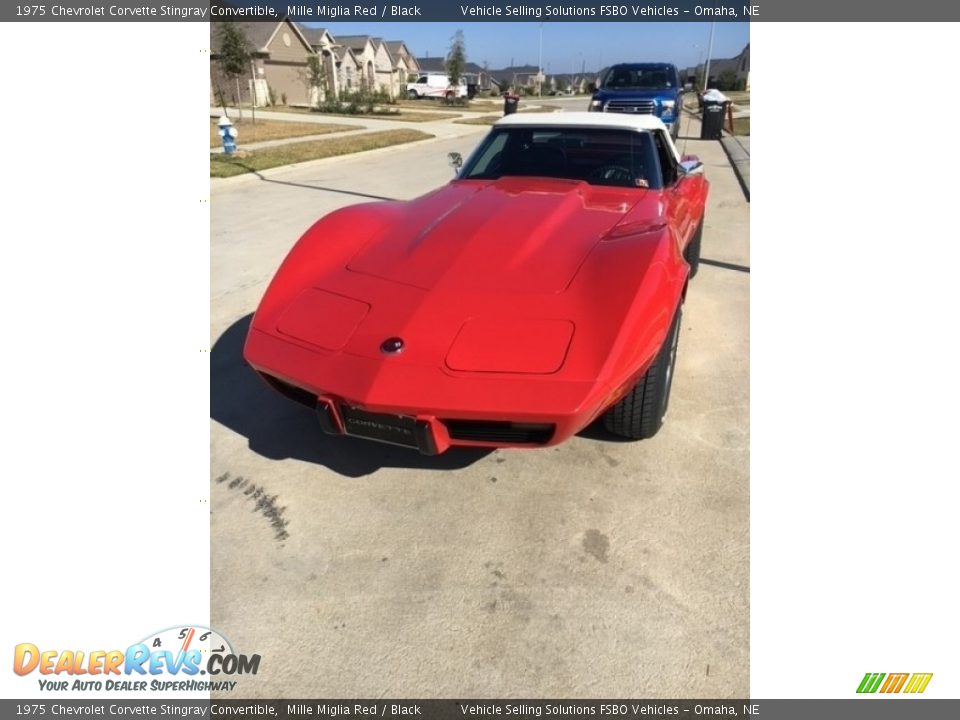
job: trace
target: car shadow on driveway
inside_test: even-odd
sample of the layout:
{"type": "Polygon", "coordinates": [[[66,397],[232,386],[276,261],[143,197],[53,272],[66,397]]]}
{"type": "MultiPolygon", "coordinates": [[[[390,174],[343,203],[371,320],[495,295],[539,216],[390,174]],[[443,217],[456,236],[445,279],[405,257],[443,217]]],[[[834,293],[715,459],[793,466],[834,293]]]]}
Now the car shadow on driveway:
{"type": "Polygon", "coordinates": [[[602,417],[596,420],[576,434],[575,436],[590,440],[618,444],[623,444],[635,442],[634,440],[615,434],[605,428],[602,417]]]}
{"type": "Polygon", "coordinates": [[[322,465],[339,474],[348,477],[362,477],[385,467],[397,467],[428,470],[452,470],[467,467],[489,454],[490,450],[453,449],[439,456],[424,456],[413,450],[352,438],[327,436],[322,432],[313,412],[283,397],[267,386],[243,360],[242,350],[252,317],[252,313],[236,321],[217,339],[211,351],[210,370],[210,397],[211,419],[247,438],[249,447],[254,452],[271,460],[294,459],[322,465]]]}
{"type": "Polygon", "coordinates": [[[245,167],[261,181],[269,183],[311,190],[352,196],[375,200],[390,201],[395,201],[398,199],[350,190],[326,187],[296,182],[275,179],[265,176],[260,172],[246,166],[245,167]]]}

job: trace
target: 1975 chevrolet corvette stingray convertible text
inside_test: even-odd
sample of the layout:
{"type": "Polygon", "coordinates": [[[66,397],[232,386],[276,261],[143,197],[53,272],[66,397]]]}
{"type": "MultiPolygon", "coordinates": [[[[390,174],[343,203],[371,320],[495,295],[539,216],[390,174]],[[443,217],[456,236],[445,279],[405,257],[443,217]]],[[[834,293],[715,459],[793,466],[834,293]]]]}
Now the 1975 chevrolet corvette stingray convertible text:
{"type": "Polygon", "coordinates": [[[449,184],[412,201],[358,204],[335,211],[315,223],[295,245],[274,277],[253,319],[243,352],[247,361],[275,390],[316,410],[322,430],[397,444],[435,455],[453,446],[531,447],[558,444],[601,417],[609,431],[631,439],[650,438],[660,429],[667,407],[686,287],[698,266],[708,182],[696,157],[679,155],[659,118],[586,112],[549,115],[511,115],[499,120],[449,184]]]}

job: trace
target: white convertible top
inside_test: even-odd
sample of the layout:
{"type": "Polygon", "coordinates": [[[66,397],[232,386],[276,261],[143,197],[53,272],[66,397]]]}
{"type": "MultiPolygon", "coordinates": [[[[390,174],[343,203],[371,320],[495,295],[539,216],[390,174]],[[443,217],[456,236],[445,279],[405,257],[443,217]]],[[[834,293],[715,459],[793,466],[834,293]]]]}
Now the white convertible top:
{"type": "Polygon", "coordinates": [[[666,127],[659,118],[653,115],[639,114],[588,112],[578,112],[530,113],[513,113],[502,118],[495,123],[496,126],[552,126],[614,128],[640,130],[652,130],[657,129],[666,131],[666,127]]]}
{"type": "Polygon", "coordinates": [[[494,127],[509,127],[516,126],[606,128],[623,129],[640,131],[647,130],[661,130],[665,139],[679,162],[681,156],[663,122],[657,116],[641,114],[587,112],[528,113],[515,113],[505,116],[494,123],[494,127]]]}

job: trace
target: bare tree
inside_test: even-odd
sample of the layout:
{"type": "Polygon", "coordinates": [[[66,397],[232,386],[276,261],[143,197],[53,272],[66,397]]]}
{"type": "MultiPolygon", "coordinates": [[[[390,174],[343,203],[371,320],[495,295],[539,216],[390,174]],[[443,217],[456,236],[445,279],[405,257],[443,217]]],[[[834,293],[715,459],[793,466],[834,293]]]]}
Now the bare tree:
{"type": "Polygon", "coordinates": [[[311,97],[315,90],[317,99],[317,107],[326,99],[327,91],[327,76],[325,67],[321,58],[318,54],[310,54],[307,60],[306,78],[311,97]]]}

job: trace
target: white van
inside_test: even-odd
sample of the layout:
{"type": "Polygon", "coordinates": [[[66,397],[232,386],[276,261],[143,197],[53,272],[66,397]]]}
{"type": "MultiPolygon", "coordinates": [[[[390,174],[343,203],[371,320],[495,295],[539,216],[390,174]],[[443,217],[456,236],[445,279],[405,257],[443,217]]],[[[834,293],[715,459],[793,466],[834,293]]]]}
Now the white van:
{"type": "Polygon", "coordinates": [[[455,87],[450,84],[448,76],[443,73],[421,73],[415,83],[407,83],[407,94],[410,99],[429,97],[438,98],[466,98],[468,93],[466,83],[461,79],[460,84],[455,87]]]}

